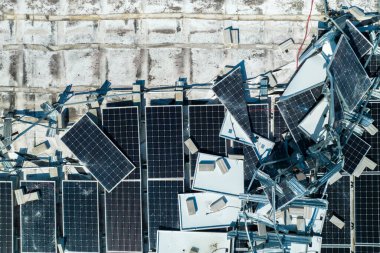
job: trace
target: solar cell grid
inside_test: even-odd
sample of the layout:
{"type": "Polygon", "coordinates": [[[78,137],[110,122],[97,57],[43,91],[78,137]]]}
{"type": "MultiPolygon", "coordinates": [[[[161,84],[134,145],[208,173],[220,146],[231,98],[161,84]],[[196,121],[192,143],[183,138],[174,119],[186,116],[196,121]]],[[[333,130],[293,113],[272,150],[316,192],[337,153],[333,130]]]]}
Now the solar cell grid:
{"type": "MultiPolygon", "coordinates": [[[[189,106],[189,127],[190,135],[193,139],[199,149],[203,152],[218,155],[225,156],[226,152],[226,142],[224,138],[219,137],[219,133],[223,123],[225,109],[223,105],[201,105],[199,106],[189,106]]],[[[195,171],[195,167],[197,158],[197,154],[191,154],[191,176],[193,176],[195,171]]]]}
{"type": "Polygon", "coordinates": [[[0,252],[4,253],[13,252],[13,197],[12,182],[8,182],[2,181],[0,184],[0,236],[0,252]]]}
{"type": "Polygon", "coordinates": [[[142,225],[141,202],[141,185],[140,181],[122,181],[115,190],[110,193],[107,193],[105,198],[106,220],[107,251],[115,252],[142,252],[142,225]]]}
{"type": "Polygon", "coordinates": [[[361,175],[360,177],[355,179],[355,218],[356,240],[357,243],[380,243],[380,204],[379,200],[380,198],[380,186],[379,182],[380,178],[380,175],[361,175]]]}
{"type": "Polygon", "coordinates": [[[372,45],[364,35],[353,25],[351,21],[347,20],[346,21],[346,26],[344,30],[349,39],[351,46],[356,53],[359,58],[363,56],[369,52],[372,48],[372,45]]]}
{"type": "Polygon", "coordinates": [[[370,149],[371,148],[369,144],[367,143],[362,139],[354,134],[352,134],[346,145],[345,144],[342,150],[345,159],[344,162],[344,168],[343,168],[347,173],[352,174],[363,158],[367,154],[370,149]]]}
{"type": "Polygon", "coordinates": [[[81,162],[84,165],[88,168],[91,173],[109,193],[123,179],[132,172],[135,167],[128,159],[112,142],[90,118],[86,113],[76,124],[75,124],[69,129],[61,139],[63,142],[81,162]]]}
{"type": "Polygon", "coordinates": [[[40,200],[28,202],[22,205],[20,209],[21,219],[21,252],[38,252],[42,253],[52,252],[56,252],[56,215],[55,186],[55,182],[21,181],[20,186],[25,188],[27,193],[38,191],[40,200]]]}
{"type": "Polygon", "coordinates": [[[146,124],[147,146],[148,178],[176,178],[183,177],[184,173],[183,133],[182,106],[155,106],[153,107],[146,107],[146,124]]]}
{"type": "Polygon", "coordinates": [[[338,44],[332,60],[328,68],[330,72],[334,79],[334,84],[338,91],[342,100],[350,111],[354,110],[363,97],[369,89],[371,85],[371,82],[366,72],[358,59],[355,54],[355,53],[344,36],[342,36],[338,44]]]}
{"type": "Polygon", "coordinates": [[[284,120],[292,135],[294,139],[298,144],[302,139],[302,131],[298,127],[299,122],[304,118],[317,101],[310,90],[304,92],[297,95],[291,97],[285,100],[281,100],[276,103],[284,120]]]}
{"type": "MultiPolygon", "coordinates": [[[[369,142],[368,143],[371,147],[369,151],[368,152],[367,157],[369,158],[378,164],[378,166],[374,169],[379,172],[380,156],[380,134],[378,133],[374,135],[370,135],[369,133],[365,132],[363,137],[365,141],[369,142]]],[[[380,127],[380,103],[378,102],[370,102],[368,106],[371,110],[370,115],[374,120],[373,124],[379,129],[380,127]]]]}
{"type": "Polygon", "coordinates": [[[63,203],[62,207],[63,219],[63,233],[65,240],[65,248],[67,251],[78,252],[99,252],[99,225],[98,202],[98,185],[96,181],[62,181],[62,193],[63,203]]]}
{"type": "Polygon", "coordinates": [[[138,107],[119,107],[117,108],[107,108],[103,109],[102,114],[103,129],[107,133],[111,140],[113,140],[120,149],[130,160],[137,168],[129,175],[128,174],[128,179],[140,179],[140,149],[139,126],[139,116],[138,107]]]}
{"type": "Polygon", "coordinates": [[[330,186],[328,186],[327,193],[327,199],[329,203],[329,207],[328,211],[332,212],[342,218],[345,224],[344,229],[340,229],[328,221],[329,217],[326,218],[325,223],[322,234],[323,238],[323,244],[350,244],[350,197],[350,176],[343,176],[341,179],[330,186]]]}
{"type": "Polygon", "coordinates": [[[148,181],[148,199],[149,221],[149,236],[150,248],[153,249],[156,247],[156,240],[157,230],[160,228],[164,228],[179,229],[180,225],[179,216],[178,194],[184,192],[184,185],[182,179],[177,181],[148,181]]]}
{"type": "Polygon", "coordinates": [[[216,83],[212,88],[213,91],[219,99],[225,106],[238,123],[248,136],[250,136],[251,132],[248,113],[247,110],[247,106],[245,98],[245,94],[243,84],[243,79],[240,67],[237,68],[227,75],[221,80],[216,83]]]}

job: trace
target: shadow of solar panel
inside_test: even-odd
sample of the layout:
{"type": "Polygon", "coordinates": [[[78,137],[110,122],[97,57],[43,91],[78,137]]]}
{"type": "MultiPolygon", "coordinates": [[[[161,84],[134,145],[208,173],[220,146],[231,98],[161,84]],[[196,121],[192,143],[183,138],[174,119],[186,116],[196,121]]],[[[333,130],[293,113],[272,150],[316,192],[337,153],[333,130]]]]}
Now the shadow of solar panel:
{"type": "Polygon", "coordinates": [[[366,54],[372,49],[372,45],[364,35],[353,25],[351,21],[347,20],[346,21],[346,25],[344,29],[344,31],[349,39],[349,42],[352,48],[355,52],[359,58],[364,56],[366,54]]]}
{"type": "Polygon", "coordinates": [[[365,155],[366,157],[366,155],[370,149],[371,148],[369,144],[367,143],[362,139],[354,134],[352,134],[346,145],[345,144],[342,150],[345,159],[344,164],[344,170],[351,175],[362,160],[365,155]]]}
{"type": "Polygon", "coordinates": [[[338,215],[345,222],[345,226],[341,229],[340,229],[328,221],[328,217],[326,217],[325,224],[321,234],[323,238],[322,242],[324,245],[329,244],[338,244],[349,245],[350,243],[351,232],[350,231],[350,176],[343,176],[340,180],[336,182],[332,185],[327,187],[327,199],[329,203],[329,212],[332,212],[338,215]]]}
{"type": "Polygon", "coordinates": [[[302,131],[298,127],[298,125],[303,118],[305,117],[315,104],[316,100],[311,90],[309,90],[304,92],[288,98],[284,100],[280,100],[277,102],[277,106],[293,138],[298,144],[302,141],[303,137],[302,131]]]}
{"type": "Polygon", "coordinates": [[[214,85],[211,88],[216,95],[223,104],[235,119],[248,136],[251,136],[251,130],[250,126],[248,113],[243,84],[243,79],[240,67],[238,67],[214,85]]]}
{"type": "Polygon", "coordinates": [[[122,181],[114,191],[105,194],[105,209],[106,231],[107,252],[142,252],[142,242],[143,244],[142,231],[141,184],[140,181],[122,181]]]}
{"type": "MultiPolygon", "coordinates": [[[[219,133],[222,126],[225,114],[225,109],[223,105],[190,105],[189,108],[189,127],[190,135],[193,139],[198,147],[202,152],[216,155],[225,156],[226,154],[226,139],[219,137],[219,133]]],[[[192,154],[190,164],[191,162],[191,176],[193,177],[195,170],[196,162],[198,154],[192,154]]]]}
{"type": "Polygon", "coordinates": [[[63,229],[63,235],[65,239],[65,250],[69,252],[99,252],[99,218],[98,207],[98,185],[96,181],[62,181],[62,199],[63,229]]]}
{"type": "Polygon", "coordinates": [[[156,249],[156,244],[157,230],[161,228],[166,229],[179,229],[180,225],[179,214],[178,194],[184,192],[184,185],[182,180],[177,181],[148,181],[148,197],[149,237],[149,241],[150,249],[156,249]]]}
{"type": "Polygon", "coordinates": [[[355,54],[355,53],[344,36],[342,36],[338,44],[332,60],[328,68],[334,80],[334,84],[339,94],[341,99],[346,106],[349,111],[354,110],[363,97],[367,92],[371,86],[371,82],[366,72],[358,59],[355,54]]]}
{"type": "Polygon", "coordinates": [[[87,114],[86,114],[64,134],[61,138],[62,141],[91,173],[108,192],[112,191],[126,176],[132,172],[135,167],[128,159],[112,142],[90,118],[87,114]]]}
{"type": "Polygon", "coordinates": [[[13,197],[12,182],[1,181],[0,184],[0,236],[0,252],[4,253],[13,252],[13,197]]]}
{"type": "Polygon", "coordinates": [[[356,241],[358,243],[373,243],[380,244],[380,210],[379,206],[380,192],[380,186],[379,182],[380,178],[380,175],[362,175],[358,178],[355,178],[355,219],[356,241]]]}
{"type": "Polygon", "coordinates": [[[102,111],[102,118],[103,128],[112,141],[113,140],[120,149],[130,160],[136,167],[136,168],[133,172],[129,174],[127,179],[140,179],[140,149],[139,126],[139,114],[138,107],[133,107],[124,107],[104,108],[102,111]]]}
{"type": "Polygon", "coordinates": [[[146,107],[146,124],[147,148],[148,178],[176,178],[183,177],[184,173],[184,166],[183,131],[182,106],[154,106],[152,107],[146,107]]]}
{"type": "Polygon", "coordinates": [[[56,252],[56,211],[55,188],[55,182],[29,181],[22,181],[20,184],[21,187],[25,187],[27,193],[36,191],[39,193],[40,199],[35,201],[28,202],[22,205],[21,206],[21,252],[36,252],[45,253],[56,252]]]}
{"type": "MultiPolygon", "coordinates": [[[[380,163],[380,134],[378,133],[374,135],[371,135],[367,132],[365,132],[363,136],[364,140],[371,146],[370,150],[368,152],[367,157],[378,164],[379,165],[380,163]]],[[[370,108],[370,114],[371,116],[374,120],[373,124],[379,129],[380,129],[380,103],[378,102],[371,102],[368,104],[368,108],[370,108]]],[[[379,167],[378,165],[375,169],[375,171],[379,171],[379,167]]]]}

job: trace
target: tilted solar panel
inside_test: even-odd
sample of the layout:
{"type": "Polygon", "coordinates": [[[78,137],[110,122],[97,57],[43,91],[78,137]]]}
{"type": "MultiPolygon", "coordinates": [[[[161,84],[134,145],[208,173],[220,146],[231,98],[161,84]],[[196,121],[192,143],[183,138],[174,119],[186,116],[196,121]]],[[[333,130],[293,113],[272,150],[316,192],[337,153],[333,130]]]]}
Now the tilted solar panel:
{"type": "Polygon", "coordinates": [[[112,191],[119,183],[135,169],[135,167],[129,160],[102,131],[91,119],[87,113],[69,129],[61,138],[63,142],[81,162],[85,166],[88,168],[91,173],[108,192],[112,191]]]}

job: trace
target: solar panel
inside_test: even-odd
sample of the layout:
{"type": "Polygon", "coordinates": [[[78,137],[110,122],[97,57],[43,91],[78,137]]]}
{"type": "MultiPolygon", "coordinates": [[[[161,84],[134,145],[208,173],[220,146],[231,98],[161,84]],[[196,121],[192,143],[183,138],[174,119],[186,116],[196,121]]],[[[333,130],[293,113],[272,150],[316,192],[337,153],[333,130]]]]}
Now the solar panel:
{"type": "MultiPolygon", "coordinates": [[[[189,105],[189,129],[190,135],[196,144],[199,149],[203,152],[216,155],[225,156],[226,154],[226,142],[224,138],[219,137],[219,133],[222,126],[225,114],[225,109],[223,105],[189,105]]],[[[194,175],[197,157],[197,154],[192,154],[190,162],[191,164],[191,176],[194,175]]]]}
{"type": "Polygon", "coordinates": [[[355,53],[344,36],[342,36],[338,44],[332,60],[329,66],[329,70],[334,80],[334,84],[339,93],[342,100],[350,111],[354,110],[363,97],[369,89],[371,85],[371,82],[367,74],[362,65],[356,56],[355,53]]]}
{"type": "Polygon", "coordinates": [[[148,206],[149,228],[149,237],[150,249],[155,249],[156,243],[157,230],[161,228],[179,229],[180,225],[179,214],[178,198],[178,194],[184,192],[184,185],[182,180],[174,181],[156,181],[148,180],[148,206]]]}
{"type": "Polygon", "coordinates": [[[326,217],[325,224],[322,232],[323,240],[322,239],[323,244],[345,244],[349,245],[351,236],[350,231],[350,176],[343,176],[340,180],[336,182],[332,185],[327,187],[327,199],[329,203],[329,207],[328,211],[336,215],[344,221],[345,225],[341,230],[329,221],[329,217],[326,217]]]}
{"type": "Polygon", "coordinates": [[[378,246],[356,246],[355,249],[355,253],[379,253],[380,251],[380,245],[376,245],[378,246]]]}
{"type": "Polygon", "coordinates": [[[281,135],[288,130],[286,123],[283,118],[279,110],[277,105],[275,105],[274,108],[274,137],[276,140],[280,140],[282,138],[281,135]]]}
{"type": "Polygon", "coordinates": [[[278,108],[283,118],[295,141],[298,143],[303,139],[302,131],[298,127],[299,122],[304,118],[316,102],[316,100],[312,92],[309,90],[304,92],[288,98],[285,100],[279,100],[277,103],[278,108]]]}
{"type": "Polygon", "coordinates": [[[142,252],[142,244],[143,240],[142,235],[142,219],[141,196],[141,185],[140,181],[122,181],[114,191],[105,194],[105,209],[106,231],[106,235],[107,251],[118,252],[142,252]]]}
{"type": "Polygon", "coordinates": [[[183,130],[182,110],[182,106],[156,106],[152,107],[146,107],[146,124],[147,148],[148,178],[178,178],[184,176],[183,130]]]}
{"type": "Polygon", "coordinates": [[[363,56],[369,52],[372,48],[372,45],[364,35],[348,20],[346,20],[346,25],[344,31],[346,34],[349,40],[350,44],[352,48],[357,54],[359,58],[363,56]]]}
{"type": "MultiPolygon", "coordinates": [[[[380,70],[380,55],[376,55],[374,54],[369,61],[368,66],[367,64],[366,70],[370,78],[379,76],[380,70]]],[[[364,56],[363,61],[363,62],[367,62],[367,61],[370,56],[368,55],[369,56],[364,56]]]]}
{"type": "Polygon", "coordinates": [[[124,179],[135,167],[128,159],[111,141],[90,118],[89,114],[86,114],[75,124],[69,129],[61,139],[63,142],[81,162],[84,165],[88,168],[91,173],[108,192],[112,191],[122,179],[124,179]]]}
{"type": "Polygon", "coordinates": [[[0,251],[5,253],[9,252],[13,252],[13,197],[12,182],[1,181],[0,184],[0,236],[0,251]]]}
{"type": "Polygon", "coordinates": [[[55,188],[55,182],[39,181],[21,181],[20,186],[24,188],[26,193],[34,192],[38,192],[40,199],[35,201],[28,202],[22,205],[20,209],[21,217],[21,252],[39,252],[41,253],[56,252],[56,211],[55,188]]]}
{"type": "Polygon", "coordinates": [[[380,175],[363,175],[355,179],[355,219],[356,241],[358,243],[380,243],[380,206],[379,202],[380,196],[380,175]]]}
{"type": "Polygon", "coordinates": [[[129,159],[136,167],[136,169],[132,173],[128,175],[128,179],[140,179],[140,149],[139,126],[139,114],[138,107],[134,106],[132,107],[124,107],[108,108],[104,108],[102,112],[102,116],[103,128],[105,132],[116,144],[120,149],[129,159]]]}
{"type": "Polygon", "coordinates": [[[367,143],[362,139],[354,134],[352,134],[346,145],[345,144],[342,150],[345,159],[344,162],[344,170],[351,175],[362,160],[365,155],[366,157],[366,155],[370,149],[371,148],[369,144],[367,143]]]}
{"type": "MultiPolygon", "coordinates": [[[[380,134],[370,135],[369,133],[365,132],[363,137],[371,147],[371,148],[368,152],[367,157],[374,161],[375,162],[379,165],[380,163],[380,134]]],[[[370,102],[367,106],[371,109],[370,114],[371,116],[374,120],[373,124],[378,128],[380,128],[380,103],[378,102],[370,102]]],[[[375,169],[377,171],[379,170],[379,166],[378,165],[375,169]]]]}
{"type": "Polygon", "coordinates": [[[65,239],[65,250],[71,252],[100,252],[99,243],[99,229],[98,196],[98,185],[96,181],[62,181],[62,198],[63,228],[63,235],[65,239]]]}
{"type": "Polygon", "coordinates": [[[350,248],[322,248],[321,251],[321,253],[351,253],[350,248]]]}
{"type": "Polygon", "coordinates": [[[238,67],[227,75],[221,80],[211,87],[213,91],[219,99],[225,106],[228,110],[248,136],[251,136],[251,132],[245,97],[244,89],[243,84],[243,79],[240,67],[238,67]]]}

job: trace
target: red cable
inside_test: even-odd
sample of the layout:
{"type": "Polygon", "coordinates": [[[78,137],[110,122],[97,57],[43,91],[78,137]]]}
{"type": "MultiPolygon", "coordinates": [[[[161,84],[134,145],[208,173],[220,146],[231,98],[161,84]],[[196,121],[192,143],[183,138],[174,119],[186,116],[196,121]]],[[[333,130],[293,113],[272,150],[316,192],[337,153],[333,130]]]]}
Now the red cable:
{"type": "Polygon", "coordinates": [[[310,13],[309,13],[306,25],[306,29],[304,38],[299,49],[298,50],[296,60],[296,64],[298,70],[299,58],[300,54],[302,50],[302,48],[309,34],[309,25],[311,18],[314,2],[314,0],[311,0],[311,4],[310,13]]]}

